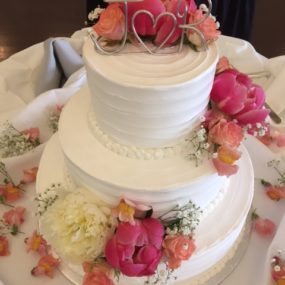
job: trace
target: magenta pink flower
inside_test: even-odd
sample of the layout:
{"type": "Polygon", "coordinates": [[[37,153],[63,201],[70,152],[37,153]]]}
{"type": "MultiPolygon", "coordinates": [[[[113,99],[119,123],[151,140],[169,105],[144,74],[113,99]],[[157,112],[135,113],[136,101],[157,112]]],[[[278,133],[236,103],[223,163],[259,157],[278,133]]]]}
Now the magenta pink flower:
{"type": "Polygon", "coordinates": [[[208,135],[209,140],[214,143],[220,145],[228,147],[233,149],[239,146],[243,138],[243,132],[241,127],[232,121],[228,122],[224,119],[221,119],[220,121],[210,128],[208,135]]]}
{"type": "MultiPolygon", "coordinates": [[[[173,27],[173,21],[170,17],[166,16],[161,19],[159,23],[158,30],[155,40],[155,45],[159,45],[164,41],[171,31],[173,27]]],[[[179,28],[179,25],[183,24],[183,19],[179,17],[176,16],[177,21],[176,28],[173,34],[166,43],[168,45],[175,43],[181,36],[182,32],[182,30],[183,29],[179,28]]],[[[198,8],[197,7],[194,0],[183,0],[180,7],[179,8],[180,13],[183,14],[183,10],[184,12],[186,5],[190,11],[194,11],[198,8]]],[[[179,0],[174,0],[172,1],[166,1],[166,11],[174,14],[177,15],[178,6],[179,0]]]]}
{"type": "Polygon", "coordinates": [[[212,161],[217,171],[219,176],[226,176],[228,177],[238,172],[238,166],[236,165],[229,164],[217,158],[213,158],[212,161]]]}
{"type": "Polygon", "coordinates": [[[3,214],[3,218],[5,223],[11,226],[19,226],[24,222],[25,218],[24,217],[26,209],[22,207],[17,207],[8,211],[3,214]]]}
{"type": "Polygon", "coordinates": [[[269,219],[265,218],[265,219],[258,217],[257,217],[254,222],[254,228],[258,234],[259,234],[262,236],[269,236],[274,234],[276,230],[276,225],[269,219]]]}
{"type": "Polygon", "coordinates": [[[111,266],[119,270],[124,274],[128,276],[146,276],[154,274],[154,273],[161,258],[162,254],[161,248],[164,234],[164,229],[159,220],[152,218],[147,218],[141,221],[137,220],[134,225],[127,223],[120,223],[115,234],[108,242],[105,249],[105,255],[107,260],[111,266]]]}
{"type": "Polygon", "coordinates": [[[235,119],[241,124],[244,125],[249,123],[253,124],[264,121],[269,112],[268,110],[263,108],[265,100],[265,95],[263,89],[259,86],[253,84],[247,75],[241,73],[233,69],[229,69],[217,75],[216,75],[215,79],[211,93],[211,99],[217,106],[221,111],[235,119]]]}
{"type": "MultiPolygon", "coordinates": [[[[136,2],[129,2],[128,5],[128,30],[132,32],[131,25],[131,20],[135,12],[139,10],[146,10],[152,13],[154,17],[158,16],[161,13],[165,12],[165,8],[163,4],[160,0],[142,0],[144,1],[136,2]]],[[[136,16],[135,23],[135,27],[138,34],[142,36],[146,36],[155,35],[156,33],[156,26],[154,29],[153,24],[153,23],[151,19],[148,15],[144,14],[143,14],[136,16]]]]}

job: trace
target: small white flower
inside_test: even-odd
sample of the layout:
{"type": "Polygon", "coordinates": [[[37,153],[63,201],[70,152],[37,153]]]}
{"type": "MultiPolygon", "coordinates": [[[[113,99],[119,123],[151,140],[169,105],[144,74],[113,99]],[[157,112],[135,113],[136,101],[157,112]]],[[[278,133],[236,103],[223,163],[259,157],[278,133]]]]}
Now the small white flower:
{"type": "Polygon", "coordinates": [[[256,123],[256,126],[257,128],[261,128],[262,127],[261,123],[257,122],[259,123],[256,123]]]}
{"type": "Polygon", "coordinates": [[[218,158],[218,153],[216,152],[212,154],[212,158],[215,158],[213,159],[218,158]]]}

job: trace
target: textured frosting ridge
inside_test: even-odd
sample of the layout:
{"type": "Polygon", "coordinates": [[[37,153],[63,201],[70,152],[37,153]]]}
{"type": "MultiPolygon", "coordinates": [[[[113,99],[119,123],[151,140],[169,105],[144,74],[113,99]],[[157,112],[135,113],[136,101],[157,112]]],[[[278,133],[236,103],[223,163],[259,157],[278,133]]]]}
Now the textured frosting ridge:
{"type": "Polygon", "coordinates": [[[208,51],[198,53],[185,46],[181,53],[166,55],[132,54],[125,54],[118,56],[104,56],[96,53],[91,43],[87,41],[84,47],[84,55],[88,79],[88,83],[92,96],[92,102],[98,123],[103,130],[113,138],[122,143],[127,145],[143,147],[154,147],[174,145],[188,134],[199,122],[199,117],[205,112],[209,99],[209,95],[213,81],[217,59],[217,50],[215,46],[210,47],[208,51]]]}

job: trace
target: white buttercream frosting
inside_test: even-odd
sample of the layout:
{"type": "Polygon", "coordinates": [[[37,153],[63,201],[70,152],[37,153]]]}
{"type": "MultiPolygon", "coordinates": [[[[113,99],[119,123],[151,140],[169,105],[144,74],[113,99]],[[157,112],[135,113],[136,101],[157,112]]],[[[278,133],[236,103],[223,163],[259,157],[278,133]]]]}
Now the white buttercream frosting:
{"type": "Polygon", "coordinates": [[[181,53],[166,55],[134,54],[125,54],[117,56],[106,56],[96,53],[91,42],[87,41],[84,46],[84,55],[88,79],[88,83],[92,96],[92,102],[98,123],[103,130],[113,138],[121,143],[132,146],[147,147],[170,146],[188,135],[191,130],[199,123],[199,117],[204,113],[209,101],[209,95],[212,85],[218,56],[216,46],[211,46],[206,52],[196,52],[188,47],[184,47],[181,53]]]}

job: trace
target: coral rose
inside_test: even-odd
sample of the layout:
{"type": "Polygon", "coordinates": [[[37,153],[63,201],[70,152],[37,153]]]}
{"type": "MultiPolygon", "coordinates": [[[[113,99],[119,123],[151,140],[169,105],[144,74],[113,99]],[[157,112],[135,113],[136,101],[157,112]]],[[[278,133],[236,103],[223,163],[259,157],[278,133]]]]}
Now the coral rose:
{"type": "Polygon", "coordinates": [[[95,268],[94,270],[85,274],[83,280],[83,285],[114,285],[113,281],[103,272],[95,268]]]}
{"type": "MultiPolygon", "coordinates": [[[[198,25],[196,27],[204,36],[205,39],[208,44],[218,39],[218,38],[221,33],[217,28],[217,25],[214,19],[210,16],[208,18],[198,25]]],[[[193,24],[199,22],[203,17],[204,19],[205,15],[201,9],[196,9],[198,10],[192,11],[190,13],[188,23],[193,24]]],[[[189,41],[193,44],[198,47],[201,47],[202,43],[201,39],[197,34],[196,32],[189,30],[187,36],[189,41]]]]}
{"type": "Polygon", "coordinates": [[[271,200],[278,201],[281,199],[285,199],[285,187],[283,186],[275,186],[271,185],[267,187],[266,188],[266,194],[271,200]]]}
{"type": "Polygon", "coordinates": [[[119,4],[117,3],[111,3],[101,14],[99,20],[93,27],[94,31],[100,36],[104,37],[111,40],[120,40],[123,38],[125,31],[125,16],[119,4]]]}
{"type": "Polygon", "coordinates": [[[59,265],[60,263],[60,260],[55,258],[51,255],[44,255],[46,256],[42,256],[38,262],[37,266],[32,269],[31,274],[34,276],[45,275],[53,279],[54,271],[59,265]]]}
{"type": "Polygon", "coordinates": [[[16,201],[22,197],[23,193],[23,191],[19,188],[11,183],[7,183],[9,184],[1,185],[0,186],[0,198],[4,200],[3,201],[4,203],[8,203],[16,201]]]}
{"type": "MultiPolygon", "coordinates": [[[[160,0],[142,0],[144,1],[136,2],[129,2],[128,5],[128,31],[132,31],[131,25],[133,15],[139,10],[146,10],[153,14],[154,17],[156,17],[160,14],[164,12],[165,12],[165,8],[163,4],[160,0]]],[[[138,34],[142,36],[146,36],[155,35],[156,33],[156,26],[154,29],[153,24],[153,23],[151,19],[148,15],[144,14],[143,14],[136,16],[135,23],[135,28],[138,34]]]]}
{"type": "Polygon", "coordinates": [[[167,258],[168,266],[170,269],[174,269],[178,268],[181,264],[181,261],[189,259],[196,248],[194,241],[191,237],[178,234],[174,235],[167,235],[164,240],[163,242],[164,254],[165,254],[167,258]]]}
{"type": "Polygon", "coordinates": [[[218,149],[218,158],[225,163],[229,164],[233,164],[234,162],[240,158],[241,154],[241,153],[234,149],[229,148],[225,146],[220,146],[218,149]]]}
{"type": "Polygon", "coordinates": [[[161,247],[164,233],[164,229],[159,220],[151,218],[147,218],[141,221],[137,220],[134,225],[127,223],[120,223],[115,234],[108,242],[105,249],[105,255],[107,260],[112,267],[120,270],[124,274],[128,276],[146,276],[154,274],[162,255],[161,251],[161,247]]]}
{"type": "Polygon", "coordinates": [[[208,137],[210,141],[216,144],[228,147],[233,149],[239,146],[243,138],[243,132],[241,127],[232,121],[228,122],[224,119],[221,119],[218,123],[213,126],[209,131],[208,137]]]}

